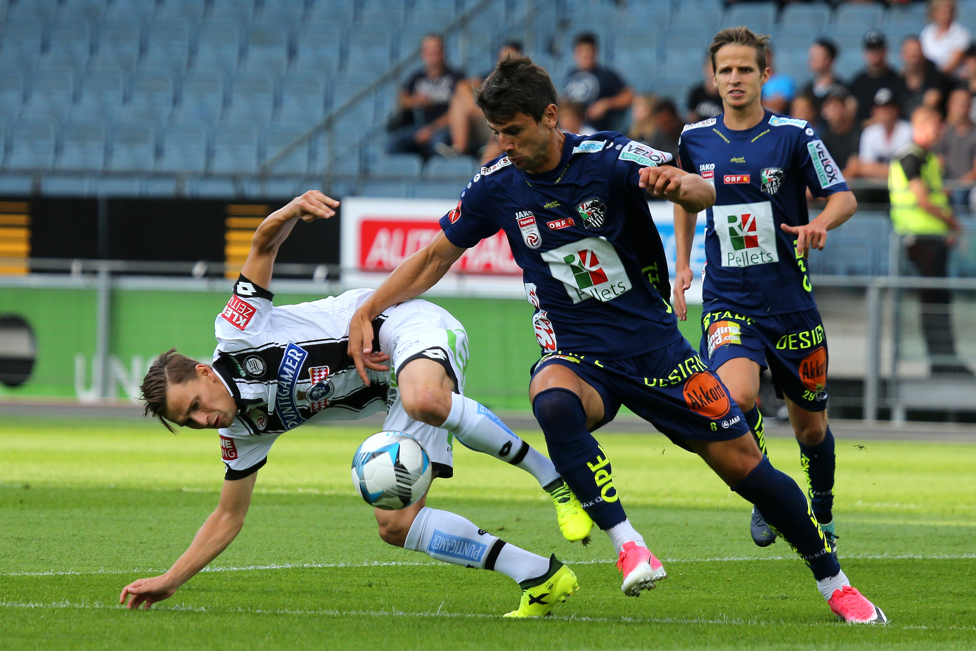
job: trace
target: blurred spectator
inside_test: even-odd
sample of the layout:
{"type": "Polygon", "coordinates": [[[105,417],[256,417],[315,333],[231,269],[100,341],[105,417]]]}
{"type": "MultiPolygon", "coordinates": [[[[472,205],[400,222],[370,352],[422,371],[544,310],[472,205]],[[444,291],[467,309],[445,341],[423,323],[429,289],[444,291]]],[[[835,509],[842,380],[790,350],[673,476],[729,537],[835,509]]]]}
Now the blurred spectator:
{"type": "Polygon", "coordinates": [[[447,66],[444,56],[444,44],[441,35],[429,34],[422,39],[420,50],[424,68],[411,76],[401,89],[399,97],[398,115],[390,126],[392,133],[388,149],[389,153],[419,153],[426,158],[432,156],[435,143],[448,143],[450,138],[447,112],[455,87],[464,74],[447,66]]]}
{"type": "Polygon", "coordinates": [[[810,93],[799,93],[793,100],[790,107],[789,116],[807,121],[809,124],[819,136],[821,130],[820,125],[820,117],[819,113],[816,109],[816,104],[815,97],[810,93]]]}
{"type": "Polygon", "coordinates": [[[956,21],[956,5],[955,0],[932,0],[929,9],[929,17],[931,22],[921,30],[920,38],[921,46],[926,58],[930,60],[942,71],[948,74],[953,74],[958,67],[965,51],[971,43],[970,31],[956,21]]]}
{"type": "MultiPolygon", "coordinates": [[[[448,119],[451,143],[435,143],[435,150],[440,154],[448,157],[465,154],[477,157],[484,153],[487,143],[492,140],[492,133],[482,112],[476,105],[474,98],[474,88],[479,86],[493,70],[486,70],[483,74],[462,80],[457,85],[448,110],[448,119]]],[[[500,47],[497,58],[498,63],[513,54],[520,54],[522,50],[521,42],[507,41],[500,47]]],[[[500,153],[490,158],[496,158],[500,153]]]]}
{"type": "Polygon", "coordinates": [[[855,120],[855,107],[846,88],[838,83],[827,93],[823,101],[821,112],[824,122],[821,132],[821,139],[834,160],[840,165],[845,178],[853,178],[859,176],[859,153],[861,130],[855,120]]]}
{"type": "MultiPolygon", "coordinates": [[[[947,127],[936,150],[944,167],[946,180],[970,184],[976,180],[976,128],[970,116],[972,96],[966,88],[959,88],[951,92],[947,105],[947,127]]],[[[968,210],[969,204],[970,187],[956,189],[950,192],[953,205],[962,210],[968,210]]]]}
{"type": "Polygon", "coordinates": [[[586,106],[578,102],[572,102],[561,100],[558,109],[558,125],[559,129],[565,132],[582,135],[591,135],[597,130],[586,122],[586,106]]]}
{"type": "Polygon", "coordinates": [[[835,43],[829,39],[821,38],[811,45],[808,52],[808,66],[815,78],[801,90],[801,94],[806,94],[812,97],[817,115],[821,112],[823,100],[832,87],[841,83],[835,73],[834,67],[838,51],[835,43]]]}
{"type": "Polygon", "coordinates": [[[901,49],[902,69],[906,87],[903,110],[908,116],[919,106],[924,105],[944,113],[945,103],[953,84],[952,79],[947,75],[943,73],[930,61],[925,57],[919,39],[909,36],[903,40],[901,49]]]}
{"type": "Polygon", "coordinates": [[[772,112],[785,115],[789,113],[791,103],[796,93],[796,87],[794,81],[788,75],[775,72],[773,50],[767,46],[767,66],[771,71],[770,77],[762,87],[762,105],[772,112]]]}
{"type": "MultiPolygon", "coordinates": [[[[968,89],[972,95],[976,95],[976,45],[972,45],[965,51],[958,73],[962,85],[968,89]]],[[[976,121],[976,115],[970,114],[974,121],[976,121]]],[[[976,104],[973,109],[976,110],[976,104]]]]}
{"type": "Polygon", "coordinates": [[[653,95],[645,94],[635,96],[632,106],[631,127],[627,135],[630,138],[647,144],[655,131],[656,127],[656,123],[654,115],[654,110],[657,100],[653,95]]]}
{"type": "Polygon", "coordinates": [[[723,112],[723,105],[714,81],[714,74],[710,54],[706,53],[703,65],[703,82],[690,90],[687,100],[687,106],[689,107],[688,122],[691,123],[717,116],[723,112]]]}
{"type": "MultiPolygon", "coordinates": [[[[923,105],[912,113],[913,138],[892,160],[889,181],[892,221],[895,232],[904,237],[908,257],[922,277],[942,278],[947,275],[948,255],[954,236],[961,228],[942,189],[942,171],[938,159],[931,151],[941,138],[942,124],[940,113],[923,105]]],[[[956,356],[950,310],[951,294],[948,289],[931,288],[919,290],[922,328],[933,374],[972,374],[956,356]]]]}
{"type": "Polygon", "coordinates": [[[653,110],[655,128],[650,138],[644,142],[655,149],[671,153],[676,162],[678,158],[678,140],[685,124],[680,117],[673,101],[667,98],[663,98],[658,100],[653,110]]]}
{"type": "Polygon", "coordinates": [[[863,53],[866,65],[865,69],[852,79],[848,87],[857,102],[856,121],[863,126],[871,119],[874,103],[874,98],[880,89],[887,88],[900,101],[906,92],[903,78],[896,72],[889,67],[886,59],[887,53],[885,35],[876,29],[865,33],[863,53]]]}
{"type": "Polygon", "coordinates": [[[587,107],[586,118],[598,131],[623,129],[633,98],[632,90],[617,73],[598,64],[597,38],[592,33],[580,33],[574,40],[574,59],[576,67],[569,73],[562,94],[567,101],[582,103],[587,107]]]}
{"type": "Polygon", "coordinates": [[[872,111],[872,123],[863,130],[859,148],[859,172],[861,177],[880,178],[887,178],[889,163],[894,154],[912,141],[912,124],[900,118],[900,111],[897,98],[891,89],[882,88],[877,91],[874,99],[872,111]]]}

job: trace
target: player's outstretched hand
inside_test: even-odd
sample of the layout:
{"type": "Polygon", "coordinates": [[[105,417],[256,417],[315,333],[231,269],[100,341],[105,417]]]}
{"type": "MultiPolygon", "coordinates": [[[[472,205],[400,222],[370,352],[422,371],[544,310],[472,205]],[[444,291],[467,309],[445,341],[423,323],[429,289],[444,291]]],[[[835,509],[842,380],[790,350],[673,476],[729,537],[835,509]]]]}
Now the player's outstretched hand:
{"type": "Polygon", "coordinates": [[[673,305],[677,318],[684,322],[687,318],[687,307],[685,299],[685,292],[690,288],[693,276],[691,269],[687,267],[676,270],[676,277],[673,292],[673,305]]]}
{"type": "Polygon", "coordinates": [[[656,197],[662,197],[671,201],[677,201],[680,193],[682,182],[682,175],[676,168],[668,166],[659,167],[644,167],[639,170],[639,186],[645,189],[645,191],[656,197]]]}
{"type": "Polygon", "coordinates": [[[335,216],[335,209],[341,203],[317,190],[310,190],[292,200],[286,208],[290,217],[297,217],[308,223],[317,219],[327,219],[335,216]]]}
{"type": "Polygon", "coordinates": [[[786,224],[781,225],[782,230],[797,237],[796,244],[796,249],[805,258],[810,248],[814,248],[818,250],[823,250],[827,237],[827,229],[815,220],[807,224],[800,226],[793,226],[786,224]]]}
{"type": "Polygon", "coordinates": [[[177,587],[171,585],[165,575],[137,580],[123,588],[119,600],[119,604],[124,604],[127,609],[133,610],[142,606],[146,611],[155,603],[169,598],[177,591],[177,587]]]}

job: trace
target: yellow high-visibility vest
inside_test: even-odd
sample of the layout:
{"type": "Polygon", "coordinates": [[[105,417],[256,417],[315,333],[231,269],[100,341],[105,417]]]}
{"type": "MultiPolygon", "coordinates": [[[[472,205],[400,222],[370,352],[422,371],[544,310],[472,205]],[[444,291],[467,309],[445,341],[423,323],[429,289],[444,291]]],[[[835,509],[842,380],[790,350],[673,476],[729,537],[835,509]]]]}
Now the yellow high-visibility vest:
{"type": "MultiPolygon", "coordinates": [[[[909,188],[909,183],[901,163],[902,155],[897,155],[891,160],[889,172],[889,189],[891,208],[890,214],[895,232],[899,234],[941,234],[949,231],[949,226],[919,206],[916,196],[909,188]]],[[[909,150],[924,160],[920,170],[920,176],[928,192],[928,198],[935,207],[942,208],[949,206],[948,198],[943,190],[942,169],[938,159],[934,154],[925,151],[913,143],[909,150]]]]}

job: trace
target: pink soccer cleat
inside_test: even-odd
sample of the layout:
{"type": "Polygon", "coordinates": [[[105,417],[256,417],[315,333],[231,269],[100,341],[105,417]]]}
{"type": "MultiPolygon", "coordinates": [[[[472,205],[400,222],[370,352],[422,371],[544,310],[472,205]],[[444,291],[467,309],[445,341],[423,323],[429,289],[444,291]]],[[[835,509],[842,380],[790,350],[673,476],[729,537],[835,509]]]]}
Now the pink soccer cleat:
{"type": "Polygon", "coordinates": [[[849,585],[835,591],[828,602],[831,611],[839,618],[851,624],[886,624],[888,620],[882,611],[868,600],[856,589],[849,585]]]}
{"type": "Polygon", "coordinates": [[[616,568],[622,571],[624,578],[621,589],[627,596],[639,596],[642,590],[649,590],[655,588],[655,582],[665,579],[667,575],[661,563],[646,547],[640,546],[633,542],[627,542],[620,553],[616,568]]]}

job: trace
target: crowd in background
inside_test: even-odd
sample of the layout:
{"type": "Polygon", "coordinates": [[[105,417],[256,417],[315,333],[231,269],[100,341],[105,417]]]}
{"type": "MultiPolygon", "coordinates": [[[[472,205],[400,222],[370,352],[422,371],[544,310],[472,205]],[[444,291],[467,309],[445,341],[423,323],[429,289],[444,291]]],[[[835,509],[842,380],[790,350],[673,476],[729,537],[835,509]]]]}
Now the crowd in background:
{"type": "MultiPolygon", "coordinates": [[[[809,46],[808,65],[813,80],[801,88],[787,75],[777,71],[774,53],[768,58],[772,74],[763,89],[762,102],[770,111],[807,120],[824,142],[848,179],[887,179],[891,156],[912,141],[911,112],[920,105],[934,108],[945,118],[945,129],[936,151],[943,163],[946,180],[961,185],[976,181],[976,108],[972,100],[976,87],[976,43],[968,30],[957,22],[955,0],[933,0],[930,4],[930,22],[915,36],[906,37],[899,43],[889,43],[883,31],[871,30],[862,37],[864,68],[848,79],[834,67],[838,57],[838,45],[825,37],[809,46]],[[901,70],[893,69],[887,62],[888,48],[898,48],[901,70]]],[[[723,111],[708,55],[703,53],[702,82],[691,90],[686,98],[687,114],[681,116],[674,97],[635,94],[626,81],[626,71],[616,71],[601,64],[598,38],[589,32],[576,35],[573,45],[574,67],[561,79],[553,79],[560,94],[560,129],[581,134],[613,129],[677,157],[678,139],[684,124],[714,117],[723,111]]],[[[417,153],[424,157],[468,155],[486,161],[501,154],[474,102],[474,91],[491,70],[469,77],[447,64],[442,37],[430,34],[421,43],[422,69],[408,79],[400,90],[398,107],[390,123],[390,153],[417,153]]],[[[499,60],[522,49],[518,42],[506,42],[498,52],[499,60]]],[[[968,204],[968,192],[954,192],[954,203],[968,204]]]]}

